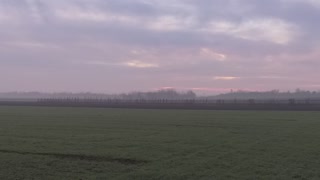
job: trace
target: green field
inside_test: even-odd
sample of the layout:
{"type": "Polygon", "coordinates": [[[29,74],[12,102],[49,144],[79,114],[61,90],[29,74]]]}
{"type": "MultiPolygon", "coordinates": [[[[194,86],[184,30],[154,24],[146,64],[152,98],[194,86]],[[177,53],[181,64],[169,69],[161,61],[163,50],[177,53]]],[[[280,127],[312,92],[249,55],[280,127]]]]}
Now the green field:
{"type": "Polygon", "coordinates": [[[226,179],[271,180],[297,179],[316,180],[320,179],[320,112],[268,112],[246,111],[196,111],[174,110],[136,110],[114,109],[74,108],[0,107],[0,179],[39,179],[43,180],[58,179],[76,180],[83,179],[179,179],[213,179],[222,180],[226,179]]]}

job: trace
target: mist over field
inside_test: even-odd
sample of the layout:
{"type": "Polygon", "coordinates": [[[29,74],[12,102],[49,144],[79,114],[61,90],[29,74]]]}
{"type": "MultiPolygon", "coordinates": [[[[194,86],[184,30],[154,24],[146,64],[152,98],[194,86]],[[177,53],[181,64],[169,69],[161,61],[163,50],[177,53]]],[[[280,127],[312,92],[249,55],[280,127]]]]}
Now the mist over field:
{"type": "Polygon", "coordinates": [[[226,100],[231,99],[241,99],[245,100],[254,99],[260,99],[264,100],[271,99],[277,100],[300,99],[312,99],[316,100],[320,99],[320,92],[314,91],[306,91],[298,89],[293,91],[282,92],[278,90],[267,91],[261,92],[239,91],[235,91],[231,90],[230,92],[221,94],[213,95],[199,95],[192,91],[179,91],[172,89],[168,89],[164,90],[145,92],[136,92],[115,94],[93,93],[88,92],[84,93],[52,93],[30,92],[16,92],[0,93],[0,100],[3,99],[47,99],[45,98],[62,99],[74,98],[83,99],[108,99],[139,100],[139,99],[146,100],[150,100],[163,99],[172,100],[195,99],[222,99],[226,100]]]}

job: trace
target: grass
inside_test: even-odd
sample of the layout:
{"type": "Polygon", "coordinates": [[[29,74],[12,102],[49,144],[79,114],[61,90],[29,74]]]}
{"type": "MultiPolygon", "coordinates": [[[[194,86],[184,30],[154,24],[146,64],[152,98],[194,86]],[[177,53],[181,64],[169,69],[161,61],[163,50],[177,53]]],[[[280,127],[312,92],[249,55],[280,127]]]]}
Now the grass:
{"type": "Polygon", "coordinates": [[[320,112],[269,112],[247,111],[195,111],[173,110],[136,110],[114,109],[74,108],[7,107],[0,107],[0,179],[47,179],[66,179],[70,180],[89,179],[212,179],[222,180],[227,179],[265,180],[276,179],[300,179],[313,180],[320,179],[320,112]]]}

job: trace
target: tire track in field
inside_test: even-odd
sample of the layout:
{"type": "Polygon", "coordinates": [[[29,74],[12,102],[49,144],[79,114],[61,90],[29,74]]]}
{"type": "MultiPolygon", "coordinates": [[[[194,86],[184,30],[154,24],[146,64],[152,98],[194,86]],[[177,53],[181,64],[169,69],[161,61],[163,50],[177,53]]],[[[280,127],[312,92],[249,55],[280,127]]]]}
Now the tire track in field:
{"type": "Polygon", "coordinates": [[[26,152],[22,151],[6,150],[1,150],[0,148],[0,153],[12,154],[27,155],[28,155],[48,156],[60,159],[75,160],[91,161],[100,162],[112,162],[119,163],[127,165],[136,165],[148,163],[150,161],[136,159],[130,158],[118,158],[99,156],[88,155],[78,154],[74,154],[46,153],[26,152]]]}

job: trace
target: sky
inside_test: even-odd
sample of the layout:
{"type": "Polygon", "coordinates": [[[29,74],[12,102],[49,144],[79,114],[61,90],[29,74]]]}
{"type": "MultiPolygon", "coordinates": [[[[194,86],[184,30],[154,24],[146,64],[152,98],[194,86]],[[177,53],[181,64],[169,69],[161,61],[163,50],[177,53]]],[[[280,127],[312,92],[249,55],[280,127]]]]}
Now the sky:
{"type": "Polygon", "coordinates": [[[154,0],[0,0],[0,92],[18,91],[65,92],[86,92],[111,93],[137,91],[150,91],[169,88],[180,90],[192,90],[199,93],[213,94],[235,90],[260,91],[276,89],[286,91],[298,88],[308,90],[320,90],[320,22],[320,0],[154,0]]]}

